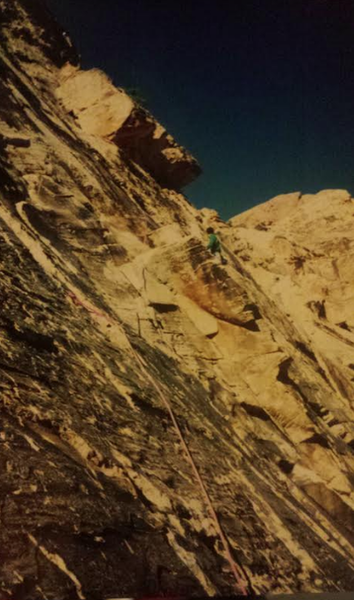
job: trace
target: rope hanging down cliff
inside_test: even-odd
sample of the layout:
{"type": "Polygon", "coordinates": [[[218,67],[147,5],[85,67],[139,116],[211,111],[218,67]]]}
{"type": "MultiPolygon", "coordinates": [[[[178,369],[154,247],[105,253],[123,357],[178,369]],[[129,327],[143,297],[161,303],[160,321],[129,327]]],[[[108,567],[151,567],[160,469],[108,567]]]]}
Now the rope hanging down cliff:
{"type": "Polygon", "coordinates": [[[148,371],[143,359],[130,344],[134,355],[139,363],[144,373],[155,388],[164,404],[170,416],[186,455],[187,459],[191,466],[194,474],[199,485],[209,510],[210,515],[214,522],[228,561],[230,565],[232,573],[235,579],[237,589],[242,595],[247,596],[246,583],[239,572],[239,568],[236,564],[232,557],[229,544],[223,531],[207,490],[183,435],[171,406],[160,384],[154,380],[148,371]]]}
{"type": "MultiPolygon", "coordinates": [[[[122,328],[133,355],[139,364],[141,369],[146,377],[152,384],[166,408],[179,438],[187,459],[191,467],[206,503],[211,517],[214,523],[231,569],[235,582],[237,592],[245,596],[248,595],[246,584],[239,567],[234,560],[231,554],[229,543],[223,531],[206,487],[196,465],[192,455],[186,442],[183,435],[171,405],[160,383],[156,382],[151,375],[148,370],[144,360],[132,345],[121,324],[122,328]]],[[[103,313],[98,311],[85,302],[81,301],[71,290],[67,295],[71,298],[75,305],[79,305],[83,307],[91,314],[96,316],[105,318],[109,323],[112,323],[108,316],[103,313]]]]}

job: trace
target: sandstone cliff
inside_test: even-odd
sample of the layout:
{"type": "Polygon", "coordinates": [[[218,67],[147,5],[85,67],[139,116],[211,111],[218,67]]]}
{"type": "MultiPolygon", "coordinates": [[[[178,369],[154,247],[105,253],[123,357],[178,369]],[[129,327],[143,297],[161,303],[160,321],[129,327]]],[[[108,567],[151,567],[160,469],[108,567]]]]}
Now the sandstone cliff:
{"type": "Polygon", "coordinates": [[[354,429],[353,424],[354,333],[352,270],[354,203],[347,192],[328,191],[314,196],[290,195],[273,200],[224,224],[210,211],[198,211],[177,191],[199,173],[198,163],[171,138],[156,121],[98,71],[82,72],[71,43],[38,0],[0,0],[2,15],[0,62],[0,177],[1,313],[0,318],[1,502],[0,589],[3,598],[43,599],[102,598],[148,594],[229,594],[235,592],[234,564],[249,593],[354,589],[354,429]],[[216,221],[229,262],[226,266],[217,265],[205,249],[205,225],[216,221]],[[215,512],[214,518],[167,407],[171,407],[215,512]],[[217,523],[226,537],[225,547],[217,523]]]}

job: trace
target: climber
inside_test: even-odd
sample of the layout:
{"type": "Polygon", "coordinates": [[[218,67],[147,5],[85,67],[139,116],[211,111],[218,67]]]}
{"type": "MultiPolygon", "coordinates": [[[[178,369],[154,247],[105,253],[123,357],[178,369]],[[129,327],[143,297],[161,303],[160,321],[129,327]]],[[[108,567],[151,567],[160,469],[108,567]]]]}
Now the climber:
{"type": "Polygon", "coordinates": [[[212,227],[208,227],[206,231],[209,235],[209,242],[207,246],[207,249],[211,252],[213,256],[218,256],[219,260],[221,264],[226,264],[227,262],[223,255],[222,256],[221,244],[212,227]]]}

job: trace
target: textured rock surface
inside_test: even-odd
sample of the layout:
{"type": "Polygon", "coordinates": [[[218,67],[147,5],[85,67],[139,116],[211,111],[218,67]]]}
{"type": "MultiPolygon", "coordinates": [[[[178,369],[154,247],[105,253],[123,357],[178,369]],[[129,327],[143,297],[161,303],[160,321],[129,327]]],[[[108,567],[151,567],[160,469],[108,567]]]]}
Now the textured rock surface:
{"type": "Polygon", "coordinates": [[[153,175],[160,184],[170,188],[178,190],[190,183],[200,174],[201,170],[196,160],[183,148],[178,145],[175,141],[147,110],[136,104],[124,90],[116,88],[105,74],[97,69],[88,71],[83,71],[68,64],[63,67],[59,75],[60,84],[56,93],[66,110],[76,118],[79,125],[86,133],[100,136],[111,141],[124,150],[125,156],[131,159],[153,175]]]}
{"type": "MultiPolygon", "coordinates": [[[[0,403],[1,418],[0,447],[1,471],[0,590],[3,598],[42,599],[101,598],[147,594],[216,594],[234,592],[234,580],[212,519],[160,393],[170,402],[249,590],[283,592],[354,589],[354,558],[353,297],[352,293],[353,201],[346,192],[324,192],[316,196],[293,195],[272,201],[223,225],[211,211],[196,211],[181,194],[163,187],[99,131],[86,131],[58,100],[58,87],[65,63],[78,64],[70,42],[36,1],[14,0],[11,4],[0,2],[2,13],[0,131],[6,140],[23,139],[25,144],[1,143],[0,264],[0,403]],[[204,224],[217,222],[229,261],[227,266],[218,266],[205,249],[204,224]]],[[[138,145],[144,153],[145,137],[138,145]]]]}

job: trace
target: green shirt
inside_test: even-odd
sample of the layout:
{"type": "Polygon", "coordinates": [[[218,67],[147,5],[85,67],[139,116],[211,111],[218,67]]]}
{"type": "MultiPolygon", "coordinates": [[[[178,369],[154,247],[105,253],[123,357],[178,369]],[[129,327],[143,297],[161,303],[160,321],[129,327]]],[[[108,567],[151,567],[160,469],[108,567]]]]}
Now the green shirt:
{"type": "Polygon", "coordinates": [[[207,248],[208,249],[212,251],[214,253],[221,250],[221,247],[220,242],[215,234],[214,233],[209,235],[209,242],[207,248]]]}

